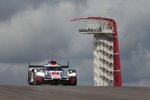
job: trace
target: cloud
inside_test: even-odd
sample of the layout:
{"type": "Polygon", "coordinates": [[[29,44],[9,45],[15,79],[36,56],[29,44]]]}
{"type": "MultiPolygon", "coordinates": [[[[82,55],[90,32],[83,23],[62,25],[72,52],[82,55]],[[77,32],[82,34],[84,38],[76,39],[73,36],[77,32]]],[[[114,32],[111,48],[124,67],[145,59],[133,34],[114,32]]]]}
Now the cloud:
{"type": "Polygon", "coordinates": [[[61,1],[57,0],[38,0],[34,1],[28,0],[10,0],[12,1],[8,0],[1,0],[0,3],[1,1],[0,6],[0,11],[1,15],[0,17],[0,21],[6,21],[11,20],[11,18],[15,16],[17,14],[24,11],[29,8],[37,9],[42,5],[40,4],[46,3],[52,6],[53,5],[54,5],[59,2],[61,1]]]}
{"type": "Polygon", "coordinates": [[[84,85],[89,86],[94,85],[93,80],[94,80],[93,77],[94,77],[93,74],[94,76],[93,71],[93,60],[89,59],[91,60],[86,60],[80,61],[82,62],[78,64],[74,67],[76,68],[78,73],[77,72],[78,78],[78,84],[80,85],[84,85]]]}
{"type": "Polygon", "coordinates": [[[132,82],[126,84],[126,83],[123,85],[128,86],[133,86],[136,87],[134,86],[141,87],[149,87],[150,85],[150,81],[146,79],[147,80],[142,79],[138,79],[140,80],[132,82]]]}
{"type": "Polygon", "coordinates": [[[53,53],[58,47],[59,45],[61,49],[66,48],[70,40],[71,36],[68,31],[67,28],[69,27],[68,24],[64,24],[70,22],[65,18],[60,16],[61,14],[65,14],[67,18],[68,17],[70,17],[66,15],[70,12],[63,12],[68,9],[70,9],[71,11],[72,7],[69,4],[65,3],[62,4],[65,6],[58,5],[58,8],[52,8],[47,6],[49,5],[42,6],[38,9],[29,9],[23,12],[18,14],[14,17],[12,18],[10,22],[0,24],[1,39],[0,41],[1,41],[0,45],[2,49],[1,50],[0,55],[1,55],[0,59],[5,60],[5,56],[6,58],[6,61],[9,61],[7,58],[9,58],[10,55],[10,62],[12,59],[11,57],[15,57],[16,61],[20,61],[17,55],[19,54],[20,55],[19,57],[27,59],[28,56],[34,56],[40,59],[40,57],[48,55],[45,53],[51,52],[53,53]],[[52,46],[54,51],[49,51],[52,46]],[[41,54],[42,52],[46,54],[41,54]]]}
{"type": "MultiPolygon", "coordinates": [[[[150,21],[148,20],[150,16],[150,14],[148,10],[148,8],[150,4],[150,2],[139,0],[139,2],[137,2],[133,0],[134,1],[129,2],[129,1],[124,2],[124,6],[120,9],[123,9],[121,18],[123,19],[119,18],[120,20],[117,22],[122,23],[121,26],[117,26],[121,29],[119,29],[120,37],[120,45],[121,57],[122,69],[124,81],[125,85],[127,83],[134,83],[136,84],[134,85],[139,85],[138,82],[138,81],[147,80],[144,82],[148,82],[149,80],[148,75],[149,77],[149,73],[147,72],[149,69],[149,62],[150,58],[148,57],[147,57],[150,53],[149,42],[150,42],[148,38],[149,34],[149,30],[150,31],[148,27],[150,26],[150,21]],[[140,8],[141,5],[144,5],[144,8],[140,8]],[[137,84],[136,83],[137,82],[137,84]]],[[[149,86],[148,84],[144,84],[144,85],[149,86]]],[[[141,82],[140,82],[141,84],[143,83],[141,82]]]]}
{"type": "Polygon", "coordinates": [[[28,69],[27,64],[11,64],[1,63],[0,66],[0,70],[1,68],[0,73],[0,80],[1,80],[0,84],[6,84],[4,85],[9,84],[27,84],[27,71],[28,69]]]}

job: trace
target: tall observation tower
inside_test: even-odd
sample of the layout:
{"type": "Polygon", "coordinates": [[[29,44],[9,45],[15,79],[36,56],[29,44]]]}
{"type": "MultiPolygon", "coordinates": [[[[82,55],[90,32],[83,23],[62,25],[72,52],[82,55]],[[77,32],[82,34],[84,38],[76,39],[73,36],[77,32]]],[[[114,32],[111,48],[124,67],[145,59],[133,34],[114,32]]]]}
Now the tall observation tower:
{"type": "Polygon", "coordinates": [[[118,40],[117,27],[116,23],[113,19],[98,17],[82,17],[84,18],[79,18],[71,20],[72,21],[76,21],[81,22],[80,25],[79,32],[83,34],[93,34],[94,36],[94,52],[93,50],[94,56],[94,85],[97,86],[122,86],[122,81],[120,65],[119,49],[118,44],[118,40]]]}

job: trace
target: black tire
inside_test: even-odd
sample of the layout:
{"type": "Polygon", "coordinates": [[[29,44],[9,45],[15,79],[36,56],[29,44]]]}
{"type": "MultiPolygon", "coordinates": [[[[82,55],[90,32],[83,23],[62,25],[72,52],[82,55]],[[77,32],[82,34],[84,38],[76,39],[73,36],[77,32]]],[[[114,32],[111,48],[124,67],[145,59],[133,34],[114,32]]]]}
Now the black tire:
{"type": "Polygon", "coordinates": [[[68,80],[71,82],[69,82],[71,86],[76,86],[77,84],[77,77],[72,77],[68,80]]]}
{"type": "Polygon", "coordinates": [[[33,85],[34,84],[29,82],[29,85],[33,85]]]}

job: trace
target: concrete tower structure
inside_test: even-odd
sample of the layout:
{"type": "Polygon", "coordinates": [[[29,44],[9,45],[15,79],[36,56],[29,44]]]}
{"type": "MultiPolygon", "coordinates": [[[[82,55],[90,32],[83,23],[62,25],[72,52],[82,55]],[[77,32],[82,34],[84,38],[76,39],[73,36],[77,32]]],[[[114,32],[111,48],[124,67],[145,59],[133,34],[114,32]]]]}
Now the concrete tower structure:
{"type": "Polygon", "coordinates": [[[97,86],[122,86],[122,81],[120,65],[119,49],[118,44],[118,40],[117,27],[116,23],[113,19],[98,17],[85,17],[83,18],[79,18],[71,20],[72,21],[77,21],[81,22],[81,27],[79,28],[79,32],[83,34],[93,34],[94,36],[94,74],[94,85],[97,86]]]}

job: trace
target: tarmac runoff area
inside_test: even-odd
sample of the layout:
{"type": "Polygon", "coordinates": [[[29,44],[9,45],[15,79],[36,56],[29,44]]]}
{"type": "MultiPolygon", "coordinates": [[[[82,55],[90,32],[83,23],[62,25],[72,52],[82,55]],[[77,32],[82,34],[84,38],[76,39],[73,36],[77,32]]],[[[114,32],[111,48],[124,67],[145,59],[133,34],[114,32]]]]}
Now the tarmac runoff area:
{"type": "Polygon", "coordinates": [[[85,86],[60,86],[50,85],[34,86],[16,85],[0,85],[0,100],[150,100],[150,88],[142,87],[124,87],[120,88],[110,87],[103,87],[85,86]]]}

